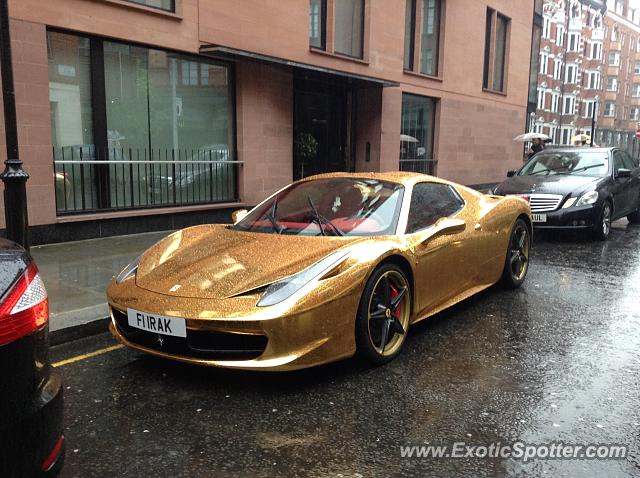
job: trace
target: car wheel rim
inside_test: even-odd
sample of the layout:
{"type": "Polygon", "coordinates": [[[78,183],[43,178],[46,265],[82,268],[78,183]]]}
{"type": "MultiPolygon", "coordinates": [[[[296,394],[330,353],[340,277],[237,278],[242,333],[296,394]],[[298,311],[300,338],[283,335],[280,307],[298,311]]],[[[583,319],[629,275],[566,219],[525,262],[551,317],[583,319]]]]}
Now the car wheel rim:
{"type": "Polygon", "coordinates": [[[368,305],[368,321],[369,339],[376,352],[382,356],[389,356],[395,354],[404,341],[409,323],[410,313],[410,290],[404,277],[396,271],[388,271],[379,278],[374,287],[368,305]]]}
{"type": "Polygon", "coordinates": [[[528,269],[530,244],[528,231],[525,226],[518,224],[512,234],[510,245],[510,264],[512,276],[515,280],[519,281],[523,279],[528,269]]]}
{"type": "Polygon", "coordinates": [[[605,205],[603,212],[602,229],[604,236],[608,235],[610,228],[610,223],[611,219],[610,208],[608,205],[605,205]]]}

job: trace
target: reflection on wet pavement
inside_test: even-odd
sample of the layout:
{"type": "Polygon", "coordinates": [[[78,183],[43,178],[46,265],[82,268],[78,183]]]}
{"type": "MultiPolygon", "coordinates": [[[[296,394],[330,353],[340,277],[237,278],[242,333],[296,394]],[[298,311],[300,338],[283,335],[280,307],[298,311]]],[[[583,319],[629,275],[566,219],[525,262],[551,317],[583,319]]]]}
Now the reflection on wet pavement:
{"type": "MultiPolygon", "coordinates": [[[[320,476],[640,476],[640,333],[640,228],[616,223],[610,241],[603,243],[576,240],[572,237],[536,237],[529,276],[523,288],[514,292],[493,288],[413,328],[401,357],[385,366],[368,370],[353,360],[296,373],[262,374],[199,368],[163,361],[124,349],[62,368],[66,382],[68,456],[63,476],[320,476]],[[611,443],[628,444],[630,457],[622,460],[537,460],[527,463],[511,459],[400,458],[400,445],[465,443],[474,445],[509,444],[519,440],[531,443],[558,441],[568,444],[611,443]]],[[[104,336],[53,349],[54,359],[111,344],[109,337],[104,336]]]]}
{"type": "Polygon", "coordinates": [[[106,304],[105,289],[113,277],[144,250],[170,232],[154,232],[149,233],[88,240],[32,247],[31,252],[37,264],[48,291],[51,320],[50,325],[52,331],[109,316],[106,304]]]}

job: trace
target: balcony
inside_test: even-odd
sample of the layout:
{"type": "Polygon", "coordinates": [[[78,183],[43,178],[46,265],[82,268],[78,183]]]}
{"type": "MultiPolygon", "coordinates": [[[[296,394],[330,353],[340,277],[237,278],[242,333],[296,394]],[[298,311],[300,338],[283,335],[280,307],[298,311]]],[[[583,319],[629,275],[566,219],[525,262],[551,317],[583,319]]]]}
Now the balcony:
{"type": "Polygon", "coordinates": [[[579,31],[582,29],[583,25],[582,19],[579,17],[575,17],[577,18],[571,18],[569,22],[569,30],[572,31],[579,31]]]}
{"type": "Polygon", "coordinates": [[[618,76],[620,72],[620,65],[608,65],[607,68],[607,76],[618,76]]]}
{"type": "Polygon", "coordinates": [[[609,51],[622,51],[622,45],[620,40],[616,40],[618,41],[613,41],[611,42],[609,47],[609,51]]]}
{"type": "Polygon", "coordinates": [[[599,28],[592,31],[592,34],[591,39],[594,40],[604,40],[604,30],[603,28],[599,28]]]}
{"type": "Polygon", "coordinates": [[[640,106],[640,96],[632,96],[629,102],[630,106],[640,106]]]}

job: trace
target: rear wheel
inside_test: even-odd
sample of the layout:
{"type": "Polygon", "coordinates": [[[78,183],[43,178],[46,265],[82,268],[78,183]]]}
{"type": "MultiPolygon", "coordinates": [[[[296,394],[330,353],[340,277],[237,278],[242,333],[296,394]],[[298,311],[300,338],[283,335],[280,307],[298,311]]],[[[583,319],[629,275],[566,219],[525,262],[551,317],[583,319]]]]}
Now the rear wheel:
{"type": "Polygon", "coordinates": [[[612,211],[611,203],[607,201],[602,205],[602,210],[600,214],[599,219],[594,228],[593,235],[595,240],[601,241],[605,241],[609,236],[611,227],[612,211]]]}
{"type": "Polygon", "coordinates": [[[630,224],[640,224],[640,199],[638,202],[638,208],[634,211],[627,215],[627,218],[630,224]]]}
{"type": "Polygon", "coordinates": [[[355,333],[358,355],[367,362],[374,365],[379,365],[390,361],[399,354],[406,338],[409,325],[411,310],[411,291],[407,278],[401,269],[395,265],[388,263],[380,266],[376,269],[367,282],[361,299],[356,322],[355,333]]]}
{"type": "Polygon", "coordinates": [[[510,238],[501,281],[502,285],[508,288],[518,288],[524,281],[528,271],[530,247],[531,240],[528,226],[523,219],[518,219],[512,227],[510,238]]]}

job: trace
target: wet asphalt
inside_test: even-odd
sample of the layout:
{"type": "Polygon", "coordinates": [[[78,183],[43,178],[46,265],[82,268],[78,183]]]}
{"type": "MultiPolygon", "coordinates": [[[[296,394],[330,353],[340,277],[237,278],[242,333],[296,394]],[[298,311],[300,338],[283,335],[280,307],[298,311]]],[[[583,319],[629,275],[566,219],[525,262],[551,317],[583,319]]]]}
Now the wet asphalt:
{"type": "MultiPolygon", "coordinates": [[[[411,329],[403,354],[390,364],[370,369],[352,360],[295,373],[265,374],[211,369],[182,365],[121,349],[59,367],[65,379],[67,457],[62,477],[144,477],[287,476],[342,477],[395,476],[550,476],[601,477],[640,476],[640,227],[628,226],[625,220],[615,223],[610,240],[601,244],[570,235],[536,235],[528,277],[522,289],[509,291],[494,287],[411,329]],[[509,444],[519,441],[530,443],[562,442],[566,444],[614,443],[628,446],[628,458],[615,460],[523,460],[495,458],[401,458],[400,446],[464,442],[469,445],[509,444]]],[[[113,345],[111,337],[105,334],[52,348],[52,359],[57,361],[113,345]]]]}

